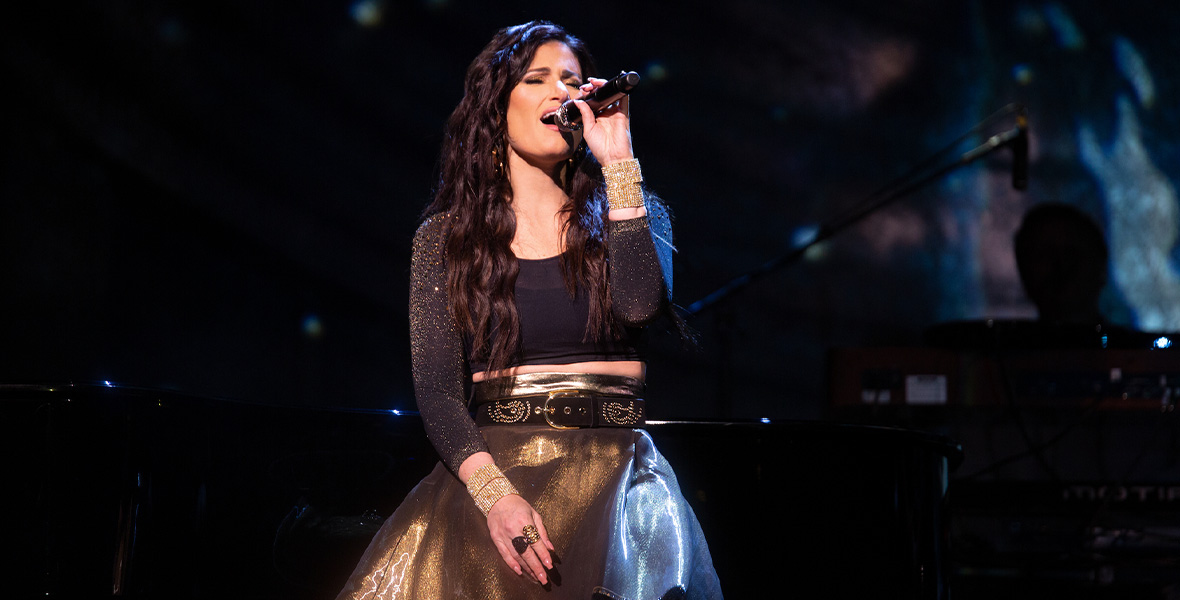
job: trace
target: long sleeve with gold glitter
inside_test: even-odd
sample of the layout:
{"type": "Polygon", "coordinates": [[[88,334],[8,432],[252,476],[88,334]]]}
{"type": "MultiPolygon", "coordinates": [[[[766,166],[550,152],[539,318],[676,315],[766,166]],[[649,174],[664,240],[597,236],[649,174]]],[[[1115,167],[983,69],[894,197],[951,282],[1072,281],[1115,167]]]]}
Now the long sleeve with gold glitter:
{"type": "Polygon", "coordinates": [[[609,221],[606,238],[609,264],[609,283],[613,316],[618,322],[629,327],[642,327],[659,315],[671,297],[672,285],[672,243],[670,220],[666,207],[659,201],[649,200],[646,204],[648,215],[644,217],[617,221],[609,221]]]}
{"type": "MultiPolygon", "coordinates": [[[[410,287],[410,321],[412,372],[417,403],[429,439],[443,461],[454,472],[473,453],[487,451],[487,446],[468,410],[465,389],[471,375],[464,354],[463,336],[449,311],[445,257],[448,214],[437,214],[426,220],[418,230],[414,239],[410,287]]],[[[648,217],[608,222],[606,239],[609,265],[609,286],[614,317],[621,324],[628,327],[642,326],[651,321],[665,307],[671,291],[671,230],[667,210],[656,201],[648,202],[648,217]]]]}

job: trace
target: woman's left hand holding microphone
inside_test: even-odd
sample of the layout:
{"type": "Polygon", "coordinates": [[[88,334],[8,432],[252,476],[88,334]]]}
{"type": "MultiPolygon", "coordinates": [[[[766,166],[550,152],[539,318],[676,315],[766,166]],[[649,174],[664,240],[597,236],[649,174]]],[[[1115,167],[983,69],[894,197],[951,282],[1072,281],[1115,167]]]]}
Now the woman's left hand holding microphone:
{"type": "MultiPolygon", "coordinates": [[[[583,136],[589,150],[603,167],[634,159],[630,129],[629,107],[630,95],[624,95],[621,99],[596,115],[586,102],[579,100],[574,101],[582,116],[583,136]]],[[[612,208],[607,215],[610,220],[625,220],[646,216],[646,208],[641,205],[627,208],[612,208]]],[[[584,97],[608,82],[598,78],[590,78],[588,82],[580,87],[584,97]]]]}
{"type": "MultiPolygon", "coordinates": [[[[582,116],[583,136],[589,149],[602,166],[634,158],[630,131],[629,112],[629,95],[624,95],[620,100],[596,115],[584,101],[575,99],[575,103],[582,116]]],[[[583,96],[591,93],[606,83],[606,79],[590,78],[580,88],[583,96]]]]}

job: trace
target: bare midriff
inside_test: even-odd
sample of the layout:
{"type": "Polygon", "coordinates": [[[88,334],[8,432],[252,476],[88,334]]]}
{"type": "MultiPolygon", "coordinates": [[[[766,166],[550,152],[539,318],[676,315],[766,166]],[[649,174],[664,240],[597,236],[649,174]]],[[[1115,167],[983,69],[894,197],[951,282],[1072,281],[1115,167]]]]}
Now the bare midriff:
{"type": "Polygon", "coordinates": [[[644,381],[646,370],[646,364],[642,361],[591,361],[565,364],[535,365],[521,365],[493,372],[483,371],[473,374],[472,378],[473,382],[479,382],[492,377],[511,376],[529,373],[546,372],[569,373],[582,373],[629,376],[644,381]]]}

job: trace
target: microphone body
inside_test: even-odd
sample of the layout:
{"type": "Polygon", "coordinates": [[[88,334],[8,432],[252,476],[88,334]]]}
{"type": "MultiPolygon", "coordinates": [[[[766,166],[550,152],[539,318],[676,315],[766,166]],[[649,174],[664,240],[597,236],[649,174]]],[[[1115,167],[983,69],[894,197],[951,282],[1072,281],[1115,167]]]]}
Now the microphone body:
{"type": "MultiPolygon", "coordinates": [[[[635,71],[621,73],[590,94],[580,99],[586,102],[596,115],[632,91],[639,82],[640,77],[635,71]]],[[[556,124],[562,131],[574,131],[581,128],[582,115],[574,101],[570,99],[561,105],[553,115],[544,118],[542,122],[556,124]]]]}
{"type": "Polygon", "coordinates": [[[1028,171],[1029,165],[1027,120],[1024,115],[1019,115],[1017,119],[1017,135],[1011,144],[1013,154],[1012,177],[1012,185],[1014,189],[1025,190],[1028,186],[1028,171]]]}
{"type": "Polygon", "coordinates": [[[981,145],[963,154],[959,160],[959,164],[964,165],[972,162],[998,149],[1006,146],[1011,148],[1013,154],[1012,167],[1012,184],[1014,189],[1021,190],[1027,189],[1029,164],[1028,151],[1028,120],[1022,109],[1017,118],[1016,127],[990,137],[981,145]]]}

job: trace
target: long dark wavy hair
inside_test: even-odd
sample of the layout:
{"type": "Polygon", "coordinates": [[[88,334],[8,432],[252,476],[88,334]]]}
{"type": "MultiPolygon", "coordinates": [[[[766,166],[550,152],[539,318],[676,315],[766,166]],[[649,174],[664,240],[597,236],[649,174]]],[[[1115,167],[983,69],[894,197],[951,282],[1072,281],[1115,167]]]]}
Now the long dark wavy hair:
{"type": "MultiPolygon", "coordinates": [[[[520,321],[513,295],[519,266],[510,246],[517,226],[511,204],[514,195],[507,177],[507,108],[511,91],[523,78],[539,46],[554,40],[568,46],[579,62],[584,80],[596,72],[593,60],[583,43],[557,25],[544,21],[533,21],[500,30],[467,68],[463,97],[448,120],[441,158],[440,180],[433,200],[424,213],[429,217],[443,212],[447,217],[445,254],[451,312],[460,328],[471,340],[472,358],[487,362],[489,371],[507,367],[520,348],[520,321]]],[[[568,200],[562,209],[565,252],[561,256],[563,278],[571,298],[582,289],[591,301],[585,336],[596,341],[618,333],[610,316],[604,231],[605,200],[596,163],[581,145],[563,168],[561,181],[568,200]]]]}

